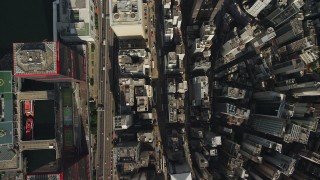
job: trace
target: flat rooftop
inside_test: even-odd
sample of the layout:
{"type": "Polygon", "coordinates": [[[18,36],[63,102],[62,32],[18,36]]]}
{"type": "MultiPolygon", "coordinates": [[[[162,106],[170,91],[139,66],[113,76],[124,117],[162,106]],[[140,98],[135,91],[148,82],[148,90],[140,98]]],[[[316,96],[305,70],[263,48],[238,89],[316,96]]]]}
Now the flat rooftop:
{"type": "Polygon", "coordinates": [[[192,179],[191,176],[190,168],[186,160],[183,160],[183,161],[179,163],[169,162],[169,172],[171,179],[177,180],[181,179],[190,180],[192,179]]]}
{"type": "Polygon", "coordinates": [[[37,174],[29,174],[26,176],[26,180],[35,180],[40,179],[38,180],[44,179],[48,179],[63,180],[64,178],[63,173],[41,173],[37,174]]]}
{"type": "Polygon", "coordinates": [[[0,71],[0,145],[12,144],[13,142],[13,106],[12,87],[12,76],[11,71],[0,71]]]}
{"type": "Polygon", "coordinates": [[[67,0],[69,1],[65,0],[62,2],[68,3],[66,2],[70,2],[70,3],[71,8],[75,8],[73,9],[78,8],[80,9],[81,8],[86,8],[86,0],[67,0]]]}
{"type": "Polygon", "coordinates": [[[112,20],[114,24],[129,23],[141,21],[142,17],[141,14],[142,16],[141,10],[142,12],[142,1],[140,0],[112,0],[111,3],[112,20]]]}
{"type": "Polygon", "coordinates": [[[43,75],[54,74],[58,73],[58,66],[57,62],[59,61],[58,48],[58,42],[38,42],[34,43],[13,43],[13,67],[15,76],[21,76],[32,75],[34,76],[39,75],[43,75]]]}

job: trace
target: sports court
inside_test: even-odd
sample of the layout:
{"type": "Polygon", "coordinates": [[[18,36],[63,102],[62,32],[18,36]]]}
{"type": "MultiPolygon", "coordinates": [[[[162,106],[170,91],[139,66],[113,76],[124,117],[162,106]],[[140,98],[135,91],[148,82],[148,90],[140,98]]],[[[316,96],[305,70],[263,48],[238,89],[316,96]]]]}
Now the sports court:
{"type": "Polygon", "coordinates": [[[72,89],[68,88],[63,88],[65,89],[62,89],[63,102],[63,106],[66,107],[72,107],[72,89]]]}
{"type": "Polygon", "coordinates": [[[64,150],[67,151],[73,151],[74,147],[74,141],[73,122],[73,108],[72,89],[70,88],[66,88],[62,89],[63,116],[63,123],[64,127],[63,128],[64,145],[64,150]]]}
{"type": "Polygon", "coordinates": [[[0,71],[0,91],[1,95],[3,93],[11,93],[12,91],[12,75],[11,71],[0,71]]]}
{"type": "Polygon", "coordinates": [[[0,71],[0,104],[2,109],[3,107],[3,113],[1,108],[0,110],[0,145],[8,144],[12,144],[13,142],[13,107],[12,86],[12,76],[11,71],[0,71]]]}

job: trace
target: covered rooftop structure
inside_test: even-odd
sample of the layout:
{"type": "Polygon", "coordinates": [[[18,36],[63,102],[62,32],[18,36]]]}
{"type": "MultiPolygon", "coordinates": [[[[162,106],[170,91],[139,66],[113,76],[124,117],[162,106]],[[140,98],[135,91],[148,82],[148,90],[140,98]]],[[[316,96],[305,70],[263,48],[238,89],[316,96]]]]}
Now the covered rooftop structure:
{"type": "Polygon", "coordinates": [[[16,151],[12,148],[14,142],[13,119],[13,106],[12,83],[12,72],[10,71],[0,71],[0,171],[10,169],[14,169],[18,167],[17,155],[16,151]]]}
{"type": "Polygon", "coordinates": [[[128,37],[139,37],[139,36],[144,38],[145,36],[143,17],[143,8],[142,1],[140,0],[111,0],[109,1],[110,13],[111,11],[110,18],[110,25],[113,30],[115,33],[119,38],[128,37]]]}

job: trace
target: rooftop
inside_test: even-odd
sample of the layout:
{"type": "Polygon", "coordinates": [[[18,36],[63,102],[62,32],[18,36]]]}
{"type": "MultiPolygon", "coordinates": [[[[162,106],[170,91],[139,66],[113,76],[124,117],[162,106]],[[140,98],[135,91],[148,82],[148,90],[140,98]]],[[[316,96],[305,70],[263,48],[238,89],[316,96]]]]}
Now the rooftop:
{"type": "Polygon", "coordinates": [[[86,6],[86,1],[82,0],[64,0],[63,2],[69,1],[68,2],[70,3],[68,3],[71,8],[85,8],[86,6]]]}
{"type": "Polygon", "coordinates": [[[111,0],[110,3],[111,10],[113,15],[111,16],[113,17],[112,19],[114,24],[122,24],[126,23],[127,24],[129,23],[141,21],[142,17],[142,1],[134,0],[111,0]]]}
{"type": "Polygon", "coordinates": [[[153,136],[153,132],[151,131],[139,131],[137,134],[137,139],[138,141],[147,142],[153,142],[154,137],[153,136]]]}
{"type": "Polygon", "coordinates": [[[132,115],[118,115],[120,116],[115,116],[113,117],[114,123],[114,129],[117,130],[128,129],[132,124],[132,115]]]}
{"type": "Polygon", "coordinates": [[[26,176],[26,180],[44,179],[52,179],[59,180],[63,180],[63,173],[49,173],[47,174],[30,174],[26,176]]]}
{"type": "Polygon", "coordinates": [[[140,97],[136,97],[137,105],[137,112],[142,112],[149,111],[150,107],[149,106],[149,100],[147,96],[138,96],[140,97]]]}
{"type": "Polygon", "coordinates": [[[176,98],[174,94],[168,94],[168,108],[169,122],[173,123],[175,122],[179,122],[181,123],[185,121],[184,103],[184,98],[183,96],[177,97],[176,98]]]}
{"type": "Polygon", "coordinates": [[[171,178],[171,179],[176,180],[176,179],[179,180],[181,179],[190,180],[192,179],[191,176],[190,168],[187,162],[184,160],[183,162],[179,163],[169,163],[169,170],[171,178]]]}
{"type": "Polygon", "coordinates": [[[139,160],[140,150],[140,142],[119,142],[115,148],[117,155],[118,162],[119,161],[128,162],[137,161],[139,160]]]}
{"type": "Polygon", "coordinates": [[[193,91],[194,101],[195,99],[194,105],[196,106],[200,105],[204,105],[208,103],[209,101],[209,94],[208,87],[209,89],[208,77],[206,76],[197,76],[199,77],[194,77],[192,80],[193,91]]]}
{"type": "Polygon", "coordinates": [[[28,74],[37,75],[54,74],[58,73],[58,64],[57,66],[58,58],[58,47],[59,47],[57,42],[38,42],[34,43],[13,43],[13,57],[14,75],[18,76],[28,74]]]}
{"type": "Polygon", "coordinates": [[[145,50],[146,49],[127,49],[125,50],[120,50],[119,52],[119,56],[124,55],[128,56],[141,57],[146,57],[147,53],[145,50]]]}

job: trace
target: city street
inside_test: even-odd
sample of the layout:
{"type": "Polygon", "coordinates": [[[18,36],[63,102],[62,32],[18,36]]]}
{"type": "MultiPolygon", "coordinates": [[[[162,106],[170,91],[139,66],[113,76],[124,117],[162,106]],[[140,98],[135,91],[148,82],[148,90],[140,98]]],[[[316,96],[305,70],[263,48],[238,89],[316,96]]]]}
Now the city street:
{"type": "Polygon", "coordinates": [[[113,33],[110,29],[109,18],[109,5],[108,1],[99,1],[103,4],[98,4],[99,12],[99,29],[100,55],[99,60],[100,68],[95,72],[100,74],[99,75],[98,104],[98,126],[96,160],[96,174],[98,179],[111,179],[112,175],[113,164],[112,159],[112,131],[113,129],[112,120],[114,109],[114,102],[112,94],[112,90],[110,86],[110,79],[112,79],[113,70],[111,67],[111,61],[110,57],[113,57],[110,51],[109,53],[109,47],[113,45],[113,33]]]}
{"type": "MultiPolygon", "coordinates": [[[[113,87],[116,82],[114,79],[118,78],[118,73],[115,67],[113,55],[114,49],[113,40],[114,42],[114,34],[110,27],[109,14],[109,2],[102,1],[98,6],[100,11],[99,18],[99,38],[100,49],[99,70],[96,71],[99,75],[98,104],[98,127],[96,159],[96,174],[98,179],[115,179],[113,159],[112,150],[113,146],[112,142],[113,136],[113,125],[112,123],[115,110],[115,105],[113,95],[113,87]]],[[[152,78],[156,80],[157,87],[161,85],[160,81],[158,81],[158,73],[160,64],[157,64],[157,47],[161,47],[160,42],[162,41],[156,42],[156,36],[161,33],[156,33],[156,24],[161,22],[156,20],[155,7],[154,1],[150,1],[148,4],[148,14],[147,18],[148,30],[148,45],[150,49],[153,63],[152,78]]],[[[160,152],[157,156],[157,164],[160,171],[163,169],[163,151],[160,147],[160,152]]],[[[160,133],[158,127],[155,127],[155,131],[154,133],[156,137],[160,137],[160,133]]],[[[156,105],[158,110],[159,110],[161,106],[156,105]]],[[[161,142],[161,137],[156,140],[161,142]]],[[[162,95],[158,91],[158,96],[162,95]]],[[[154,98],[161,99],[159,96],[154,98]]]]}

